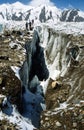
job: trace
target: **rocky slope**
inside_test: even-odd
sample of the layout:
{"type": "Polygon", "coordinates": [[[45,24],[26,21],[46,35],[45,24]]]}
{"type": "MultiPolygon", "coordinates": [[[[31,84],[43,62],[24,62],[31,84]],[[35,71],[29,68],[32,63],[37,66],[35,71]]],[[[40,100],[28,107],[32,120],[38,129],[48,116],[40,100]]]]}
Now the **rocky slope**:
{"type": "Polygon", "coordinates": [[[29,38],[27,33],[26,31],[24,35],[24,30],[23,33],[21,29],[20,31],[15,30],[7,31],[7,30],[2,34],[0,36],[0,82],[1,80],[0,85],[0,91],[3,95],[5,94],[7,96],[12,94],[13,97],[11,97],[12,99],[16,100],[13,98],[15,95],[16,99],[18,96],[16,96],[16,95],[21,92],[20,91],[21,87],[20,89],[21,84],[17,77],[15,75],[13,71],[13,66],[15,70],[16,69],[22,66],[23,63],[25,59],[25,54],[26,56],[25,52],[26,52],[24,48],[25,41],[26,42],[29,38]],[[18,91],[15,91],[17,93],[12,93],[14,92],[14,88],[16,90],[18,91]],[[13,89],[14,84],[15,86],[13,89]],[[15,88],[16,86],[16,89],[15,88]]]}
{"type": "Polygon", "coordinates": [[[23,30],[7,30],[2,34],[0,36],[0,129],[3,130],[9,130],[7,129],[13,130],[17,130],[24,127],[25,130],[27,127],[29,130],[34,128],[31,124],[31,123],[25,121],[23,117],[18,113],[18,111],[21,106],[21,84],[19,74],[19,70],[25,60],[26,52],[24,48],[25,42],[29,40],[32,36],[32,33],[30,34],[27,32],[23,30]],[[23,125],[24,123],[24,126],[23,125]]]}
{"type": "Polygon", "coordinates": [[[47,67],[45,63],[44,53],[44,49],[40,46],[40,40],[38,34],[36,30],[34,30],[34,34],[32,31],[24,30],[5,30],[1,36],[1,42],[0,47],[1,45],[0,60],[0,113],[1,129],[15,129],[13,130],[19,129],[30,130],[34,130],[39,127],[40,121],[40,116],[41,112],[45,109],[45,105],[43,89],[41,85],[40,86],[40,81],[45,80],[48,78],[49,74],[47,67]],[[3,122],[7,122],[4,126],[3,122]],[[40,70],[42,70],[42,73],[40,73],[40,70]]]}

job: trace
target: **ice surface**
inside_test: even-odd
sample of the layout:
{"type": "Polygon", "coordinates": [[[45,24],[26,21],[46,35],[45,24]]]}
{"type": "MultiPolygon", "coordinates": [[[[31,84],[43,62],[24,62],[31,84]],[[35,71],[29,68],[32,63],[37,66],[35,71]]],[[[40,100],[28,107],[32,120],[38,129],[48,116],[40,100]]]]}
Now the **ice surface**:
{"type": "Polygon", "coordinates": [[[18,112],[15,106],[13,106],[13,111],[11,116],[8,116],[1,112],[0,113],[0,120],[3,120],[5,118],[10,122],[14,124],[17,124],[18,128],[24,130],[33,130],[34,128],[34,127],[29,120],[26,119],[21,116],[18,112]]]}

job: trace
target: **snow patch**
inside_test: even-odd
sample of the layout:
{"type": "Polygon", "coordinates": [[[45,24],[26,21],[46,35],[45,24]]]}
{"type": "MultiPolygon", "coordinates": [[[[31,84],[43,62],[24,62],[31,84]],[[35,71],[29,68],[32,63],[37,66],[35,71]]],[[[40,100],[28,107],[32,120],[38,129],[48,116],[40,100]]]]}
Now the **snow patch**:
{"type": "Polygon", "coordinates": [[[56,80],[56,78],[58,78],[60,74],[60,71],[58,70],[56,70],[52,68],[48,71],[50,71],[50,77],[52,80],[56,80]]]}
{"type": "Polygon", "coordinates": [[[51,115],[59,113],[60,111],[66,109],[67,108],[69,104],[68,105],[65,101],[64,103],[60,103],[60,107],[54,109],[54,110],[51,114],[51,115]]]}
{"type": "Polygon", "coordinates": [[[16,66],[11,66],[11,68],[14,72],[16,77],[20,80],[19,72],[20,68],[16,66]]]}
{"type": "Polygon", "coordinates": [[[16,126],[20,128],[18,129],[27,130],[33,130],[34,128],[34,127],[29,120],[26,119],[21,116],[16,109],[15,105],[14,107],[13,105],[13,111],[11,116],[9,116],[5,115],[1,110],[0,115],[0,120],[6,119],[7,120],[11,123],[16,124],[18,125],[16,126]]]}

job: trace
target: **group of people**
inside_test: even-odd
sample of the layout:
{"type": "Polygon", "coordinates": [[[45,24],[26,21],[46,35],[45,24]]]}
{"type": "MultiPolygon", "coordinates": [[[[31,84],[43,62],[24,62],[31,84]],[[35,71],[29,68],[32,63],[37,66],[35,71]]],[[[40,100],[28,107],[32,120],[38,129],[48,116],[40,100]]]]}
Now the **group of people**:
{"type": "Polygon", "coordinates": [[[33,19],[32,21],[26,22],[26,26],[25,24],[26,27],[26,30],[32,30],[33,29],[34,21],[33,19]]]}

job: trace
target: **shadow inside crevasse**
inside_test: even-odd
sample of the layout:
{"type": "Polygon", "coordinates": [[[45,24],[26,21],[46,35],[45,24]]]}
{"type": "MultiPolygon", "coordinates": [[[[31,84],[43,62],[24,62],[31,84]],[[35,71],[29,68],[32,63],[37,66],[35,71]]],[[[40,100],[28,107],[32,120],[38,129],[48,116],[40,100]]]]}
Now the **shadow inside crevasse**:
{"type": "Polygon", "coordinates": [[[40,86],[40,81],[46,80],[48,78],[49,74],[49,72],[46,65],[44,55],[44,50],[40,45],[40,41],[37,31],[34,31],[33,37],[32,41],[28,42],[25,44],[26,54],[26,59],[23,64],[19,72],[22,86],[21,101],[21,105],[19,109],[20,113],[25,117],[29,119],[30,119],[30,120],[35,127],[39,128],[40,122],[40,115],[43,110],[44,108],[45,110],[45,102],[44,98],[43,89],[41,85],[40,86]]]}

